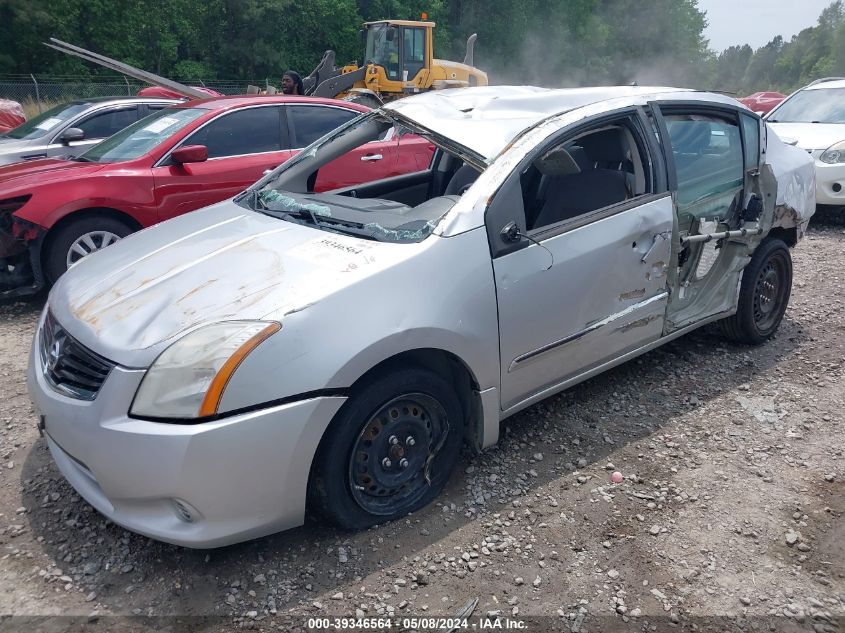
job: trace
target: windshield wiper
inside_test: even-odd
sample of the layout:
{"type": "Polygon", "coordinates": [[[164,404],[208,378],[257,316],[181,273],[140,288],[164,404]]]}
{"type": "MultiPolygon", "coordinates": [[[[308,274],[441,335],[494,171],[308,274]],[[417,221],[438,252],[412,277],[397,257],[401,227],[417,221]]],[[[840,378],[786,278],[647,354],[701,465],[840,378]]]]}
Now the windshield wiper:
{"type": "Polygon", "coordinates": [[[240,202],[245,200],[250,209],[257,211],[263,211],[267,209],[266,204],[260,195],[260,190],[253,189],[251,190],[247,190],[235,198],[235,202],[240,202]]]}
{"type": "Polygon", "coordinates": [[[79,156],[71,157],[70,160],[77,162],[94,162],[94,161],[81,155],[77,155],[79,156]]]}
{"type": "Polygon", "coordinates": [[[311,209],[306,204],[304,209],[290,210],[286,211],[282,210],[276,211],[268,208],[269,213],[279,214],[283,217],[290,217],[302,220],[310,221],[316,226],[324,226],[330,228],[334,225],[338,225],[344,227],[363,229],[364,225],[359,222],[337,218],[333,216],[321,216],[311,209]]]}
{"type": "Polygon", "coordinates": [[[265,209],[262,213],[287,220],[301,221],[327,231],[358,236],[368,239],[379,241],[374,231],[367,229],[363,223],[338,218],[331,216],[322,216],[310,209],[302,209],[285,211],[281,210],[265,209]]]}

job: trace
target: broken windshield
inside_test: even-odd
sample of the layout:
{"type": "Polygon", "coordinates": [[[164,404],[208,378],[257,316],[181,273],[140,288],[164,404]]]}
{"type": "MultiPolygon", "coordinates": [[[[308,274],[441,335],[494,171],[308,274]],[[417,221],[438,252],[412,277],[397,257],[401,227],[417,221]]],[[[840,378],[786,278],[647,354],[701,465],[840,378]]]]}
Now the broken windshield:
{"type": "MultiPolygon", "coordinates": [[[[353,234],[371,240],[400,243],[418,242],[427,238],[474,180],[472,176],[459,187],[450,185],[453,176],[465,164],[463,148],[451,148],[447,140],[441,139],[408,121],[399,122],[381,113],[373,112],[342,126],[305,149],[236,200],[241,205],[271,216],[323,230],[353,234]]],[[[470,165],[470,170],[476,177],[481,168],[470,165]]],[[[477,156],[469,159],[477,164],[477,156]]]]}

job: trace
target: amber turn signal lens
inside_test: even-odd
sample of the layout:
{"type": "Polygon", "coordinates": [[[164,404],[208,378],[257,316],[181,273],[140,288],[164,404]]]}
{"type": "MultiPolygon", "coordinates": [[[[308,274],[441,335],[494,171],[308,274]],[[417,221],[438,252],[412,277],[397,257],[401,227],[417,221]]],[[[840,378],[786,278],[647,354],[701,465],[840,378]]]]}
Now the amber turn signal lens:
{"type": "Polygon", "coordinates": [[[262,342],[281,329],[281,324],[271,322],[268,326],[250,338],[230,356],[217,373],[209,386],[199,411],[199,417],[211,416],[217,413],[225,388],[235,371],[248,354],[252,351],[262,342]]]}

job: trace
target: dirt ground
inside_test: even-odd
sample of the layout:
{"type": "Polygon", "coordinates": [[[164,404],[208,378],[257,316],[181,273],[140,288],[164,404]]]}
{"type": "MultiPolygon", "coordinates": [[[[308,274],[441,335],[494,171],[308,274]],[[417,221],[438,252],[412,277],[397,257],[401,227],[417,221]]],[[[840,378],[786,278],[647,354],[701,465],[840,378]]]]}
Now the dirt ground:
{"type": "Polygon", "coordinates": [[[778,335],[757,349],[724,343],[715,327],[706,328],[526,410],[505,423],[500,446],[480,456],[467,454],[438,503],[406,519],[361,533],[347,534],[310,519],[304,528],[223,549],[194,551],[161,544],[128,532],[99,516],[63,481],[37,432],[24,381],[28,347],[43,300],[0,306],[0,570],[0,630],[295,630],[309,626],[309,618],[362,618],[392,618],[392,629],[441,630],[440,622],[412,622],[411,618],[455,615],[470,599],[479,598],[468,630],[503,627],[534,631],[683,630],[841,630],[845,625],[845,231],[842,226],[816,226],[794,252],[795,281],[791,303],[778,335]],[[614,469],[626,476],[620,485],[608,483],[614,469]]]}

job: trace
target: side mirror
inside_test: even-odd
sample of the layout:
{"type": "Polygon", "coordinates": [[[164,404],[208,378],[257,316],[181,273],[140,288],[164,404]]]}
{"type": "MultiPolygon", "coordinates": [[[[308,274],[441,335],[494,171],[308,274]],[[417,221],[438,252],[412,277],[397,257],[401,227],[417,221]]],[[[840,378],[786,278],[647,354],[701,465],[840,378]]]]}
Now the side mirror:
{"type": "Polygon", "coordinates": [[[73,142],[84,140],[85,136],[84,131],[78,128],[73,128],[73,127],[65,130],[61,135],[59,139],[63,144],[67,145],[73,142]]]}
{"type": "Polygon", "coordinates": [[[187,145],[178,148],[172,152],[171,159],[178,164],[183,164],[205,162],[208,158],[208,150],[206,146],[202,145],[187,145]]]}
{"type": "Polygon", "coordinates": [[[365,43],[367,38],[367,31],[366,29],[363,29],[359,30],[359,37],[362,43],[365,43]]]}
{"type": "Polygon", "coordinates": [[[515,243],[520,241],[522,237],[522,234],[519,228],[515,222],[511,221],[503,227],[500,232],[500,236],[503,242],[508,243],[515,243]]]}

